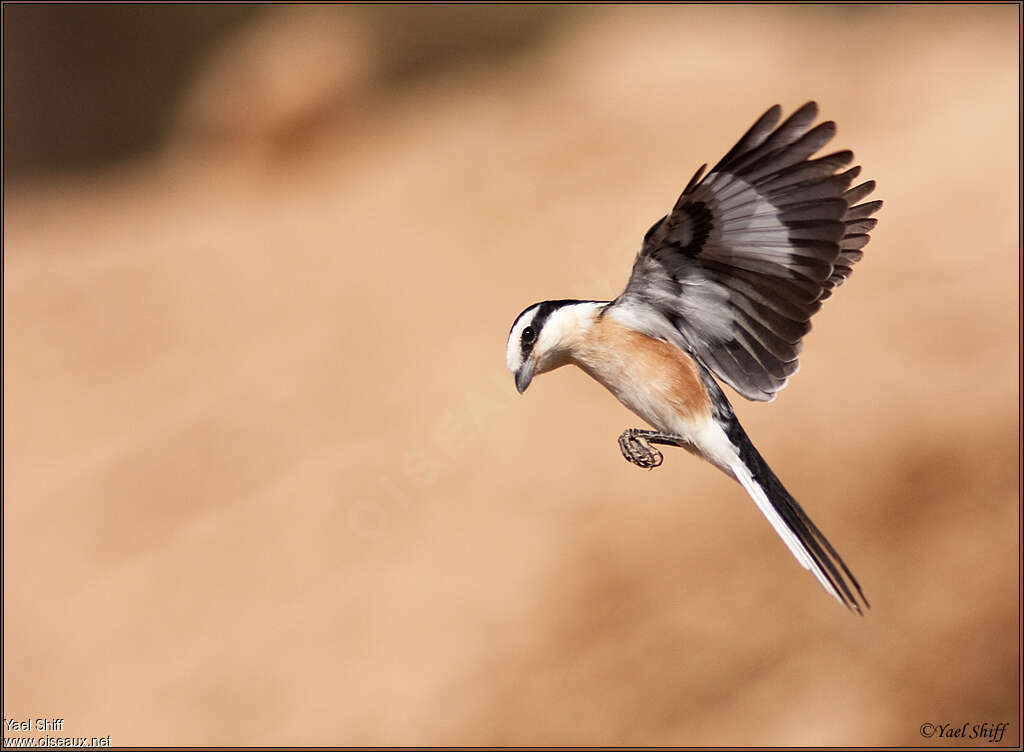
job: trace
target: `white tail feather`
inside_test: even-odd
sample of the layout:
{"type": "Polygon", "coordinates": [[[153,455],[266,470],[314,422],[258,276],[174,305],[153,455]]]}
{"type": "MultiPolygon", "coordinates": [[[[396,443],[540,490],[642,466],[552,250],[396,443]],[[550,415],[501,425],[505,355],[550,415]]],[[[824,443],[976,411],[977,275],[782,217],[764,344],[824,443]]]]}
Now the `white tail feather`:
{"type": "Polygon", "coordinates": [[[802,566],[813,574],[826,591],[843,604],[845,602],[820,566],[816,563],[805,547],[776,510],[762,487],[753,477],[748,469],[738,458],[730,466],[733,475],[744,488],[802,566]]]}

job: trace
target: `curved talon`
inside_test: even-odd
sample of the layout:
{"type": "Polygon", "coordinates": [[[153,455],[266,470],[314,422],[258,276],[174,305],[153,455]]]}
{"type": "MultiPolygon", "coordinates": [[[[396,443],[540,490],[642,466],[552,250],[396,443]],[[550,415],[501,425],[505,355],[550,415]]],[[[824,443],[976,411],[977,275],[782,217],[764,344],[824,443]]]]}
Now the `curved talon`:
{"type": "Polygon", "coordinates": [[[636,429],[630,429],[622,433],[618,439],[621,453],[628,461],[644,469],[652,469],[661,465],[663,461],[663,454],[651,445],[636,429]]]}

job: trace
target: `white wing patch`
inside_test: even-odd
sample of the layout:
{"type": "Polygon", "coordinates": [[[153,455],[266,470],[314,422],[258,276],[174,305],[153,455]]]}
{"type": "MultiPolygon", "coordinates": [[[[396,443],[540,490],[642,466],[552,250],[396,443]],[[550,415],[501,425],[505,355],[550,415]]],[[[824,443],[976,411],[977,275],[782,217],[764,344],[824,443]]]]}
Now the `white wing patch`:
{"type": "Polygon", "coordinates": [[[803,338],[810,329],[810,320],[830,291],[848,277],[876,221],[867,216],[880,208],[880,201],[851,205],[873,191],[873,181],[849,188],[860,168],[844,169],[854,157],[850,151],[840,151],[815,159],[809,158],[835,135],[835,123],[825,122],[813,127],[817,106],[810,102],[776,127],[782,110],[772,107],[702,180],[703,168],[689,183],[670,213],[648,231],[627,287],[614,306],[649,307],[679,332],[679,341],[713,373],[749,399],[770,401],[796,371],[803,338]]]}

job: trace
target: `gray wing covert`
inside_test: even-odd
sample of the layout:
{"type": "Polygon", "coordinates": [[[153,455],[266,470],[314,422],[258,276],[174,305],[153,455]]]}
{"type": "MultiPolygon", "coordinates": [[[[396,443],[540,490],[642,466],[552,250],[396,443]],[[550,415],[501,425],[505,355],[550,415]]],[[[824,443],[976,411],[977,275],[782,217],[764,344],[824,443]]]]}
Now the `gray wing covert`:
{"type": "Polygon", "coordinates": [[[873,180],[850,188],[861,168],[844,169],[854,158],[851,151],[840,151],[815,159],[810,158],[835,135],[835,124],[830,121],[811,127],[817,115],[817,104],[809,102],[776,127],[782,112],[777,105],[768,110],[704,178],[704,166],[694,175],[670,213],[648,230],[625,291],[613,304],[633,308],[639,307],[666,319],[705,366],[749,400],[771,400],[796,370],[803,337],[810,331],[810,319],[833,290],[849,276],[877,220],[870,217],[883,202],[858,203],[875,189],[873,180]]]}

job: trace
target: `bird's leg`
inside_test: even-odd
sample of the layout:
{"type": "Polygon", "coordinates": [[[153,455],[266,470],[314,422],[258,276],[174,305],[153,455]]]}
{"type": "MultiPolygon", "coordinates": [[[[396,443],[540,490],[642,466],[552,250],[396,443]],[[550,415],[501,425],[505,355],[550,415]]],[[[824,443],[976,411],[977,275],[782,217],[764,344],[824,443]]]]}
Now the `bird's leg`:
{"type": "Polygon", "coordinates": [[[627,429],[618,438],[620,449],[625,459],[645,469],[652,469],[661,465],[663,461],[663,454],[650,444],[662,444],[676,446],[685,446],[686,440],[682,437],[671,434],[649,430],[637,429],[627,429]]]}
{"type": "Polygon", "coordinates": [[[663,456],[661,452],[650,445],[640,429],[627,429],[618,437],[619,448],[626,460],[644,469],[652,469],[662,464],[663,456]]]}

